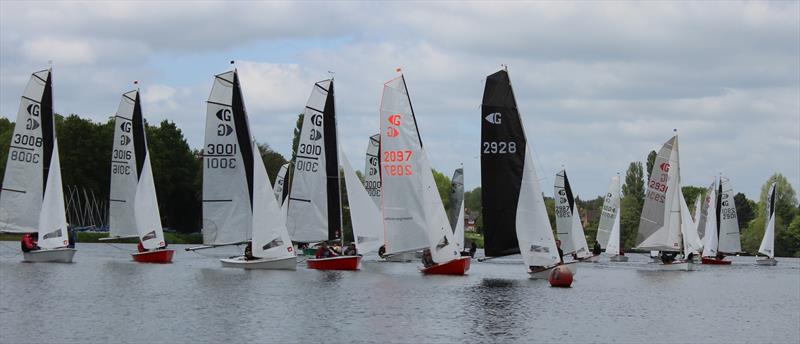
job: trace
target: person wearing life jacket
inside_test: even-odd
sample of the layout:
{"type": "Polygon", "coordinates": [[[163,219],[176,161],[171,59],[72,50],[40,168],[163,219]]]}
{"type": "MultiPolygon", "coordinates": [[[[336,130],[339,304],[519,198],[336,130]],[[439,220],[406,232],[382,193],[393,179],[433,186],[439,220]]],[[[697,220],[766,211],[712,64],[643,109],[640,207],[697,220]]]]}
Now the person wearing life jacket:
{"type": "Polygon", "coordinates": [[[248,242],[245,248],[244,255],[245,260],[253,260],[257,258],[252,254],[252,241],[251,241],[249,242],[248,242]]]}
{"type": "Polygon", "coordinates": [[[149,251],[148,250],[144,248],[143,244],[140,240],[137,246],[137,251],[140,253],[145,252],[149,251]]]}
{"type": "Polygon", "coordinates": [[[27,233],[22,236],[21,241],[21,248],[23,252],[29,252],[39,250],[40,248],[38,245],[38,233],[27,233]]]}
{"type": "Polygon", "coordinates": [[[596,240],[593,246],[593,250],[592,251],[593,255],[600,255],[602,251],[602,249],[600,243],[596,240]]]}
{"type": "Polygon", "coordinates": [[[335,252],[329,247],[327,242],[322,242],[316,252],[315,256],[317,259],[322,258],[323,258],[335,257],[339,255],[335,252]]]}
{"type": "Polygon", "coordinates": [[[431,267],[431,266],[435,265],[435,263],[432,258],[432,254],[430,250],[431,249],[426,248],[423,252],[422,258],[421,260],[425,268],[431,267]]]}
{"type": "Polygon", "coordinates": [[[347,256],[353,256],[357,255],[357,251],[356,247],[354,243],[350,243],[346,248],[344,251],[344,255],[347,256]]]}

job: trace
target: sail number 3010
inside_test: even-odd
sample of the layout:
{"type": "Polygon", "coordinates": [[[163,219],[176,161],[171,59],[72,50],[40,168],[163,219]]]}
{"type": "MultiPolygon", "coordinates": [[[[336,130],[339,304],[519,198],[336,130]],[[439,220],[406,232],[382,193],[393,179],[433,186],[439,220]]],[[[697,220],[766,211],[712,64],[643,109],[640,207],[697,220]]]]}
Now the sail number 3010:
{"type": "Polygon", "coordinates": [[[392,151],[383,151],[383,166],[385,175],[392,176],[404,176],[413,174],[413,168],[411,164],[405,163],[411,160],[413,154],[411,150],[396,150],[392,151]]]}
{"type": "Polygon", "coordinates": [[[512,141],[504,142],[506,141],[486,141],[482,143],[482,154],[515,154],[517,151],[517,146],[516,142],[512,141]]]}

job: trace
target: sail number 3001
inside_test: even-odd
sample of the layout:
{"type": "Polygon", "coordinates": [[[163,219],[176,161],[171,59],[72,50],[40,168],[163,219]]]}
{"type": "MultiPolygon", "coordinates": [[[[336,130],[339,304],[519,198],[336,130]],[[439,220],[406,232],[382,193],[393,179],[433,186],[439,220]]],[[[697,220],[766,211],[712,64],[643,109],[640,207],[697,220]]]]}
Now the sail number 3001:
{"type": "Polygon", "coordinates": [[[516,142],[512,141],[505,142],[503,141],[496,142],[494,141],[487,141],[482,143],[482,153],[485,154],[508,154],[506,153],[515,154],[517,151],[517,146],[516,142]]]}
{"type": "Polygon", "coordinates": [[[204,159],[208,168],[216,169],[217,168],[236,168],[236,162],[237,144],[208,144],[204,153],[204,159]]]}
{"type": "Polygon", "coordinates": [[[413,155],[411,150],[396,150],[392,151],[383,151],[383,162],[384,174],[390,176],[404,176],[413,174],[413,169],[412,165],[407,163],[413,155]]]}

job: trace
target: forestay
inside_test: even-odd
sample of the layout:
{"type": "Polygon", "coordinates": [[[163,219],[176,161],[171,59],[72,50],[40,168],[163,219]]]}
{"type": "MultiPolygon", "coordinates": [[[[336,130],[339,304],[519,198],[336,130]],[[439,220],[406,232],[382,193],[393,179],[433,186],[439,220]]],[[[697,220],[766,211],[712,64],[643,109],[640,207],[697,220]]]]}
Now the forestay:
{"type": "Polygon", "coordinates": [[[679,159],[677,134],[663,144],[656,157],[650,176],[645,201],[641,215],[637,238],[637,248],[644,250],[677,251],[681,250],[681,231],[680,178],[679,159]]]}
{"type": "Polygon", "coordinates": [[[250,133],[237,73],[235,70],[215,76],[214,81],[207,105],[206,127],[203,158],[203,243],[219,245],[244,242],[250,239],[252,234],[252,220],[253,165],[254,157],[250,133]]]}
{"type": "Polygon", "coordinates": [[[443,263],[459,257],[458,249],[431,171],[431,167],[421,141],[416,121],[403,75],[385,83],[381,105],[381,158],[384,223],[386,230],[386,253],[391,254],[417,250],[429,246],[434,262],[443,263]]]}
{"type": "Polygon", "coordinates": [[[303,119],[289,197],[287,225],[292,240],[299,242],[314,242],[337,239],[340,235],[341,221],[339,178],[338,146],[336,133],[333,80],[329,79],[315,83],[303,114],[303,119]]]}
{"type": "MultiPolygon", "coordinates": [[[[620,202],[620,178],[619,175],[612,177],[612,178],[605,196],[597,232],[596,241],[599,242],[602,248],[606,249],[612,239],[613,241],[612,235],[613,227],[616,220],[620,202]]],[[[618,252],[619,248],[617,244],[617,251],[612,250],[611,252],[615,254],[618,252]]],[[[616,238],[618,244],[619,238],[616,238]]]]}
{"type": "Polygon", "coordinates": [[[346,189],[350,210],[350,214],[356,247],[359,254],[366,254],[373,251],[377,251],[384,243],[384,229],[380,216],[381,214],[379,209],[372,200],[358,178],[345,154],[342,152],[342,163],[346,185],[346,189]]]}
{"type": "Polygon", "coordinates": [[[451,185],[449,199],[448,219],[454,234],[456,245],[461,251],[464,247],[464,225],[463,221],[464,213],[464,179],[463,168],[457,168],[454,172],[453,176],[451,180],[451,185]]]}
{"type": "Polygon", "coordinates": [[[381,183],[380,158],[380,133],[370,136],[366,154],[364,176],[364,186],[367,192],[377,207],[380,207],[381,201],[381,183]]]}
{"type": "Polygon", "coordinates": [[[42,204],[55,145],[54,139],[51,71],[47,69],[33,73],[27,84],[21,100],[10,144],[0,199],[0,232],[30,233],[39,231],[39,221],[42,204]]]}
{"type": "Polygon", "coordinates": [[[588,249],[581,222],[578,209],[565,170],[562,170],[556,174],[555,183],[555,209],[557,232],[564,254],[569,254],[576,253],[579,258],[583,258],[591,255],[588,249]]]}
{"type": "Polygon", "coordinates": [[[740,232],[734,198],[734,193],[729,179],[724,177],[720,177],[719,192],[718,214],[719,232],[719,251],[724,253],[733,254],[741,252],[740,232]]]}
{"type": "Polygon", "coordinates": [[[770,188],[767,194],[765,211],[766,217],[765,231],[758,252],[771,258],[775,258],[774,251],[775,223],[775,205],[776,187],[777,183],[773,183],[770,188]]]}

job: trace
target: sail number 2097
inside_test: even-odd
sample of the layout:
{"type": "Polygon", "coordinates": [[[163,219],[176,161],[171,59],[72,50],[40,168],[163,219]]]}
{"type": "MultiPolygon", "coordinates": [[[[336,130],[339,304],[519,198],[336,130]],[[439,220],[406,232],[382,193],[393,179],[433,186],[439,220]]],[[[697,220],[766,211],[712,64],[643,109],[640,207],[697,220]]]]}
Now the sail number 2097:
{"type": "Polygon", "coordinates": [[[384,175],[391,176],[404,176],[413,174],[413,169],[412,165],[407,163],[412,157],[412,150],[393,150],[391,151],[383,151],[383,161],[382,165],[384,170],[384,175]]]}
{"type": "Polygon", "coordinates": [[[517,146],[516,142],[512,141],[504,142],[506,141],[486,141],[482,143],[482,154],[504,154],[508,153],[513,154],[517,152],[517,146]]]}

